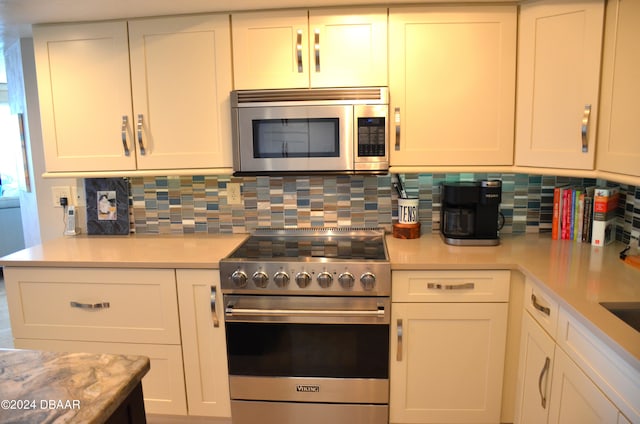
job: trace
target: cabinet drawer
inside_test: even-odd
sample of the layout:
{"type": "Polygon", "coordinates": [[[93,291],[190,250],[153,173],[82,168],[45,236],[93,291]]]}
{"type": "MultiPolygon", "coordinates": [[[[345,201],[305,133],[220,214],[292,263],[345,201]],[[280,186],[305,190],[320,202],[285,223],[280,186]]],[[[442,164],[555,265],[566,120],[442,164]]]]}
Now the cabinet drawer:
{"type": "Polygon", "coordinates": [[[14,338],[24,338],[149,343],[180,344],[179,324],[175,277],[175,270],[80,268],[9,268],[4,271],[14,338]]]}
{"type": "Polygon", "coordinates": [[[507,302],[509,297],[510,271],[464,270],[466,271],[392,271],[392,302],[507,302]]]}
{"type": "Polygon", "coordinates": [[[113,343],[79,342],[71,341],[49,340],[15,339],[15,348],[55,351],[60,352],[75,352],[104,353],[147,356],[150,360],[150,370],[142,379],[144,401],[146,413],[181,415],[187,414],[181,346],[113,343]]]}
{"type": "Polygon", "coordinates": [[[524,299],[525,308],[538,323],[554,338],[556,334],[559,307],[557,302],[547,293],[539,288],[540,287],[528,279],[525,284],[524,299]]]}

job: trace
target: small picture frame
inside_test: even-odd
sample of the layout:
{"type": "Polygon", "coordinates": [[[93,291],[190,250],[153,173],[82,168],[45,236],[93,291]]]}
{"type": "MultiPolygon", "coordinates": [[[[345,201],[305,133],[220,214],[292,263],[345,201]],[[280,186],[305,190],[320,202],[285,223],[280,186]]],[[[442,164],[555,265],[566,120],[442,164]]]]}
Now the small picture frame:
{"type": "Polygon", "coordinates": [[[129,214],[128,183],[126,179],[122,178],[89,178],[85,180],[85,187],[87,211],[87,233],[90,235],[125,235],[129,234],[129,214]]]}

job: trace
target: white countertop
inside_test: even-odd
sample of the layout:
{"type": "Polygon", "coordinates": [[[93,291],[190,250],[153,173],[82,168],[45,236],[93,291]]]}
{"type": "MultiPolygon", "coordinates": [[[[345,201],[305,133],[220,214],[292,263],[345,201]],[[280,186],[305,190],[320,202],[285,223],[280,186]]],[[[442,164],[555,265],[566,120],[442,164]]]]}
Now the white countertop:
{"type": "MultiPolygon", "coordinates": [[[[618,243],[601,248],[594,248],[587,244],[565,241],[552,241],[548,235],[533,235],[503,236],[500,246],[488,247],[451,246],[445,244],[437,234],[429,234],[413,240],[397,239],[387,235],[387,244],[393,270],[422,270],[505,269],[519,271],[547,287],[558,299],[563,306],[574,313],[592,330],[630,362],[636,369],[640,369],[640,334],[601,306],[599,302],[620,301],[640,301],[640,271],[622,262],[617,255],[624,246],[618,243]]],[[[218,268],[221,260],[246,238],[247,234],[205,235],[160,236],[156,235],[112,236],[81,236],[61,238],[11,254],[0,259],[0,265],[9,266],[94,267],[159,268],[218,268]]]]}

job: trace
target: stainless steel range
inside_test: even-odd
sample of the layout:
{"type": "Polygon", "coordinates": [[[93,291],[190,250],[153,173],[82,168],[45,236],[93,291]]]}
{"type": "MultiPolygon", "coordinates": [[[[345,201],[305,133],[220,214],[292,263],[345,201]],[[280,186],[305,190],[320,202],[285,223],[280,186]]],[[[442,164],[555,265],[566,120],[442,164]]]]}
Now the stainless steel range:
{"type": "Polygon", "coordinates": [[[389,382],[388,378],[391,273],[383,230],[375,229],[315,229],[258,230],[226,258],[219,262],[225,309],[225,321],[233,424],[255,423],[258,416],[261,423],[296,424],[334,423],[367,424],[388,423],[389,382]]]}

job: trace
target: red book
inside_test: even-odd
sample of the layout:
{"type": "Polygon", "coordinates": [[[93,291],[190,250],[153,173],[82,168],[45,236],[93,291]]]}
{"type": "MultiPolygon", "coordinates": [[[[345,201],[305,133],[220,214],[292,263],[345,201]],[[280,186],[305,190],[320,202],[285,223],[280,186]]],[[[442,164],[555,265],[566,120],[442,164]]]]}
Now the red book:
{"type": "Polygon", "coordinates": [[[561,199],[562,187],[555,187],[554,190],[553,204],[552,227],[552,240],[559,240],[560,217],[561,203],[561,199]]]}

